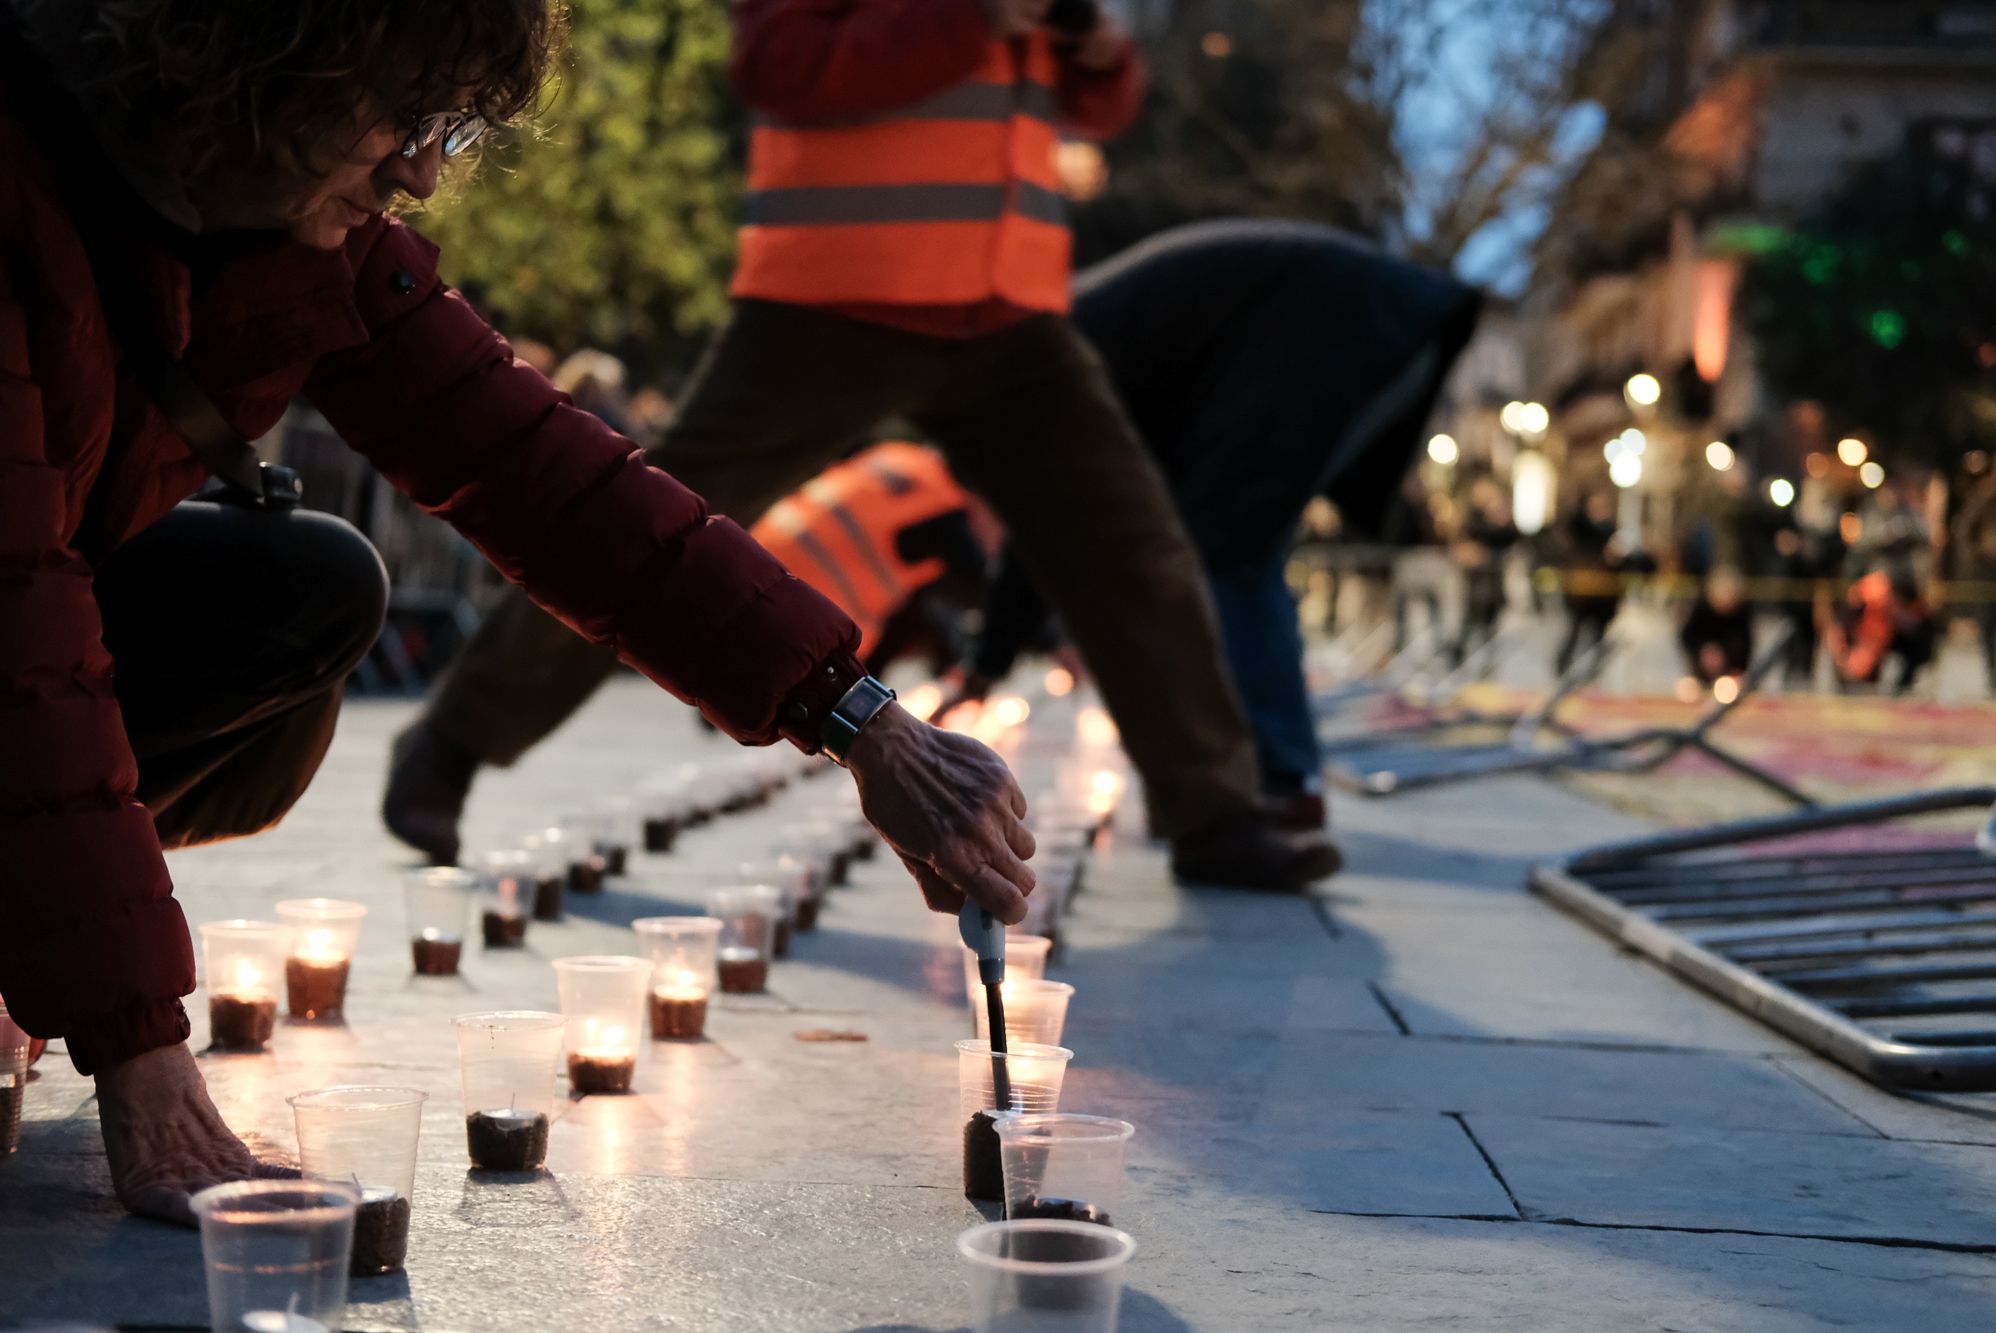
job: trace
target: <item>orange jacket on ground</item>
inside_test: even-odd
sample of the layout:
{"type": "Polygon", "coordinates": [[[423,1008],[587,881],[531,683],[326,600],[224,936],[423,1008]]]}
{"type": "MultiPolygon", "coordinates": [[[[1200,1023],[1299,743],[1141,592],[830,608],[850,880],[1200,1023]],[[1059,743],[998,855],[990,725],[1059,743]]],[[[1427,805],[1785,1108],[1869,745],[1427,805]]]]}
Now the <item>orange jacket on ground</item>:
{"type": "Polygon", "coordinates": [[[897,537],[911,527],[967,508],[968,497],[936,451],[913,444],[885,442],[831,468],[771,508],[751,530],[751,535],[802,579],[842,608],[861,629],[860,656],[871,653],[889,619],[915,593],[944,575],[946,563],[940,557],[909,561],[898,554],[897,537]]]}
{"type": "Polygon", "coordinates": [[[983,64],[973,75],[917,103],[882,112],[832,120],[793,121],[758,112],[750,144],[749,187],[733,294],[805,304],[972,305],[994,299],[1028,310],[1066,311],[1069,300],[1070,245],[1055,170],[1058,63],[1045,33],[1025,39],[989,41],[983,64]]]}

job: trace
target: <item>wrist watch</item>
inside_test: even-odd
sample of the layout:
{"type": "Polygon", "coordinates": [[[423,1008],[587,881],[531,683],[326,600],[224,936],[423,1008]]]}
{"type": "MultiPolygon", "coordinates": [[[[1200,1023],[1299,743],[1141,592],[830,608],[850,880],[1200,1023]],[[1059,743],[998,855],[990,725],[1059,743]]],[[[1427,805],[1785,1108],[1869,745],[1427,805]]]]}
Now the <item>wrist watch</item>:
{"type": "Polygon", "coordinates": [[[852,743],[879,712],[897,697],[896,692],[874,677],[865,676],[852,686],[832,709],[822,726],[820,738],[822,753],[843,767],[852,743]]]}

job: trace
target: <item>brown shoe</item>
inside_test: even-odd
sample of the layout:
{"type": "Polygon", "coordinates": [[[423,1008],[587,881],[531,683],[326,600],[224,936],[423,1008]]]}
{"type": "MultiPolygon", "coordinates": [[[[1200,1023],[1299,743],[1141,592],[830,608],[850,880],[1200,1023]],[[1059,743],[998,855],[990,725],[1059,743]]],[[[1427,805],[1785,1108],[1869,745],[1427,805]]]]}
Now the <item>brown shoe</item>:
{"type": "Polygon", "coordinates": [[[1294,792],[1280,795],[1264,795],[1264,807],[1273,826],[1279,831],[1285,833],[1321,834],[1328,826],[1328,808],[1323,795],[1313,792],[1294,792]]]}
{"type": "Polygon", "coordinates": [[[479,761],[417,722],[397,736],[391,747],[391,764],[381,810],[384,824],[396,838],[420,852],[434,865],[455,865],[460,851],[458,825],[479,761]]]}
{"type": "Polygon", "coordinates": [[[1257,812],[1234,816],[1207,830],[1178,839],[1173,845],[1171,862],[1174,878],[1183,885],[1293,893],[1305,890],[1311,883],[1335,875],[1343,866],[1343,857],[1334,844],[1319,836],[1286,837],[1277,831],[1265,815],[1257,812]]]}

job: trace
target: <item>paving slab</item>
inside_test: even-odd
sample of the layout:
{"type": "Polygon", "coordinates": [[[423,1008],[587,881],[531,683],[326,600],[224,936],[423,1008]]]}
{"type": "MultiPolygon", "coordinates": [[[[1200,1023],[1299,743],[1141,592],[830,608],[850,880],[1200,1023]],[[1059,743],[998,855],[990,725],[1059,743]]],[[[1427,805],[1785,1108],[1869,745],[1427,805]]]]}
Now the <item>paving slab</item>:
{"type": "Polygon", "coordinates": [[[1370,900],[1341,903],[1334,914],[1352,949],[1373,953],[1377,989],[1396,1017],[1414,1034],[1469,1037],[1502,1036],[1577,1043],[1621,1044],[1777,1054],[1794,1054],[1799,1048],[1781,1034],[1719,1003],[1576,921],[1536,903],[1492,902],[1487,899],[1455,909],[1453,930],[1438,930],[1433,911],[1370,900]],[[1594,997],[1584,1006],[1571,1002],[1576,993],[1594,997]]]}
{"type": "Polygon", "coordinates": [[[1211,1089],[1258,1097],[1270,1112],[1332,1107],[1530,1115],[1566,1120],[1590,1120],[1732,1128],[1779,1124],[1798,1132],[1870,1136],[1872,1129],[1759,1057],[1711,1052],[1602,1048],[1533,1042],[1414,1039],[1306,1031],[1225,1034],[1126,1028],[1093,1035],[1088,1065],[1071,1074],[1079,1085],[1098,1077],[1194,1094],[1211,1089]]]}
{"type": "Polygon", "coordinates": [[[1938,1142],[1996,1145],[1996,1094],[1946,1094],[1900,1093],[1880,1088],[1827,1061],[1808,1055],[1791,1055],[1779,1060],[1781,1068],[1889,1138],[1938,1142]]]}
{"type": "Polygon", "coordinates": [[[1285,1329],[1390,1333],[1458,1329],[1489,1333],[1816,1333],[1830,1329],[1986,1333],[1996,1295],[1996,1259],[1982,1255],[1755,1237],[1539,1225],[1313,1216],[1268,1228],[1251,1209],[1230,1210],[1215,1202],[1195,1246],[1176,1235],[1153,1244],[1147,1258],[1180,1273],[1168,1322],[1142,1323],[1141,1329],[1285,1329]]]}
{"type": "Polygon", "coordinates": [[[1677,1126],[1558,1124],[1516,1117],[1472,1115],[1465,1119],[1529,1218],[1576,1221],[1598,1225],[1740,1231],[1791,1236],[1840,1237],[1996,1248],[1996,1148],[1790,1133],[1774,1127],[1715,1135],[1677,1126]]]}

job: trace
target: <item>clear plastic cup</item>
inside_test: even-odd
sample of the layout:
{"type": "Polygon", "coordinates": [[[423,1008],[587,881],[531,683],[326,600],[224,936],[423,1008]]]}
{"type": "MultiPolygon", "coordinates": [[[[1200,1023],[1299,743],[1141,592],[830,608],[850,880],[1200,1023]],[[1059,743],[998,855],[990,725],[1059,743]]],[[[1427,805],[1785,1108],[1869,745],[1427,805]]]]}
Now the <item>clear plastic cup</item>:
{"type": "Polygon", "coordinates": [[[288,930],[281,924],[238,919],[204,924],[200,927],[209,1000],[211,1042],[218,1050],[257,1051],[265,1048],[275,1028],[279,985],[285,974],[288,930]]]}
{"type": "Polygon", "coordinates": [[[725,993],[755,993],[766,989],[769,964],[774,952],[776,924],[783,918],[782,894],[778,887],[766,885],[745,885],[719,889],[708,896],[708,913],[723,923],[718,952],[718,967],[721,990],[725,993]]]}
{"type": "Polygon", "coordinates": [[[989,1041],[966,1039],[955,1044],[959,1055],[960,1114],[963,1118],[963,1173],[966,1198],[996,1202],[1004,1199],[1004,1179],[995,1121],[1005,1112],[1056,1112],[1061,1088],[1071,1049],[1025,1043],[1005,1053],[992,1053],[989,1041]],[[1001,1076],[1006,1096],[1001,1096],[998,1086],[1001,1076]]]}
{"type": "Polygon", "coordinates": [[[569,842],[566,834],[561,828],[551,827],[522,839],[522,847],[532,861],[535,880],[532,914],[536,921],[560,921],[564,916],[570,854],[569,842]]]}
{"type": "Polygon", "coordinates": [[[1116,1333],[1125,1270],[1136,1248],[1131,1236],[1115,1228],[1068,1221],[1026,1220],[991,1223],[971,1228],[958,1237],[957,1246],[968,1291],[973,1333],[1116,1333]]]}
{"type": "Polygon", "coordinates": [[[450,976],[458,972],[473,902],[480,886],[477,875],[457,867],[431,867],[410,871],[404,879],[414,971],[419,975],[450,976]]]}
{"type": "Polygon", "coordinates": [[[287,1180],[252,1180],[213,1186],[194,1195],[190,1203],[200,1228],[213,1333],[331,1333],[344,1325],[350,1255],[361,1192],[348,1183],[287,1180]]]}
{"type": "Polygon", "coordinates": [[[648,1005],[653,1039],[690,1039],[702,1036],[710,997],[718,985],[717,954],[722,922],[710,917],[668,916],[637,919],[631,924],[639,939],[640,951],[653,963],[648,1005]]]}
{"type": "Polygon", "coordinates": [[[295,1020],[336,1021],[342,1018],[350,967],[367,907],[359,903],[323,898],[280,901],[274,908],[278,917],[290,930],[290,950],[284,966],[288,1012],[295,1020]]]}
{"type": "Polygon", "coordinates": [[[672,851],[680,834],[692,823],[694,801],[684,780],[676,776],[651,779],[640,790],[636,799],[636,812],[639,823],[642,845],[649,854],[666,854],[672,851]]]}
{"type": "Polygon", "coordinates": [[[612,823],[606,811],[593,810],[563,816],[560,826],[569,849],[567,867],[568,889],[571,893],[592,894],[600,892],[609,873],[609,849],[612,844],[612,823]]]}
{"type": "Polygon", "coordinates": [[[606,876],[622,876],[628,873],[630,851],[638,845],[641,832],[635,797],[627,795],[613,795],[602,800],[597,807],[603,823],[603,833],[596,849],[604,859],[606,876]]]}
{"type": "Polygon", "coordinates": [[[18,1149],[25,1098],[25,1089],[31,1050],[31,1038],[19,1025],[12,1021],[4,1005],[0,1002],[0,1158],[10,1155],[18,1149]]]}
{"type": "Polygon", "coordinates": [[[307,1179],[350,1184],[361,1192],[354,1220],[351,1272],[356,1277],[400,1271],[406,1259],[416,1161],[425,1091],[405,1087],[341,1086],[299,1093],[288,1099],[294,1111],[301,1169],[307,1179]]]}
{"type": "MultiPolygon", "coordinates": [[[[1016,1048],[1022,1044],[1060,1046],[1069,1005],[1075,988],[1067,983],[1043,979],[1013,978],[1009,976],[1001,986],[1007,1046],[1016,1048]]],[[[980,987],[979,1002],[972,1005],[978,1038],[989,1039],[989,1010],[980,987]]]]}
{"type": "Polygon", "coordinates": [[[1128,1144],[1136,1129],[1129,1122],[1113,1118],[1063,1113],[1024,1113],[1000,1117],[996,1125],[1004,1174],[1006,1217],[1014,1221],[1035,1218],[1086,1222],[1111,1227],[1121,1212],[1128,1144]]]}
{"type": "Polygon", "coordinates": [[[467,1121],[468,1152],[474,1168],[523,1171],[538,1169],[545,1160],[555,1096],[555,1080],[567,1021],[559,1014],[536,1011],[501,1011],[461,1015],[455,1018],[467,1121]]]}
{"type": "Polygon", "coordinates": [[[1027,915],[1010,930],[1020,936],[1042,939],[1051,947],[1058,941],[1062,898],[1057,892],[1048,892],[1048,886],[1042,881],[1032,894],[1027,897],[1027,915]]]}
{"type": "Polygon", "coordinates": [[[571,1086],[577,1094],[629,1092],[647,1017],[647,1007],[653,964],[647,957],[600,955],[571,957],[554,960],[561,1012],[566,1019],[567,1070],[571,1086]]]}
{"type": "MultiPolygon", "coordinates": [[[[737,867],[738,880],[745,884],[767,884],[777,887],[783,896],[786,918],[799,930],[814,930],[828,883],[827,863],[818,851],[789,843],[773,848],[769,859],[742,862],[737,867]]],[[[786,949],[778,952],[780,958],[786,949]]]]}
{"type": "Polygon", "coordinates": [[[488,852],[479,860],[482,877],[480,919],[482,940],[486,949],[524,947],[528,915],[532,909],[537,878],[533,859],[527,851],[515,848],[488,852]]]}
{"type": "MultiPolygon", "coordinates": [[[[1043,979],[1052,941],[1043,936],[1021,934],[1015,928],[1008,930],[1006,938],[1006,979],[1043,979]]],[[[963,965],[967,998],[974,1008],[984,1005],[984,988],[980,977],[975,953],[966,946],[959,945],[963,965]]]]}

